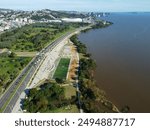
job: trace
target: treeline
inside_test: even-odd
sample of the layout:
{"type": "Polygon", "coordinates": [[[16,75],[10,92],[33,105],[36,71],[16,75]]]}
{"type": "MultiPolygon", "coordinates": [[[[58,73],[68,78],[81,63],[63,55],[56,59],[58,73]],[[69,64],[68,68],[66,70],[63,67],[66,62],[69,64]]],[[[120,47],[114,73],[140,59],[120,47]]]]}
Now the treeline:
{"type": "Polygon", "coordinates": [[[60,11],[51,11],[51,13],[54,17],[59,18],[65,18],[63,17],[72,18],[79,18],[77,17],[82,18],[88,17],[87,16],[81,13],[71,13],[60,11]]]}
{"type": "Polygon", "coordinates": [[[80,63],[79,72],[79,87],[81,94],[82,109],[86,112],[90,113],[93,112],[97,113],[98,112],[116,112],[115,108],[114,110],[114,105],[109,101],[107,100],[105,96],[104,91],[101,90],[96,84],[94,78],[94,72],[96,68],[96,64],[94,60],[92,59],[90,54],[87,53],[87,49],[85,45],[78,40],[77,35],[75,35],[71,37],[71,41],[75,44],[79,53],[81,53],[81,55],[83,55],[81,59],[80,57],[80,60],[79,65],[80,63]]]}
{"type": "Polygon", "coordinates": [[[23,100],[23,104],[22,108],[28,112],[35,113],[39,112],[41,113],[48,112],[52,112],[59,108],[61,108],[70,105],[70,104],[74,104],[75,101],[76,103],[76,98],[74,97],[71,98],[73,99],[65,99],[64,88],[63,89],[60,85],[53,83],[45,83],[38,88],[34,88],[29,90],[27,94],[27,98],[23,100]]]}
{"type": "Polygon", "coordinates": [[[54,19],[47,14],[44,15],[32,15],[31,19],[34,20],[39,21],[43,19],[49,20],[53,20],[54,19]]]}
{"type": "Polygon", "coordinates": [[[70,39],[74,44],[77,48],[77,51],[80,53],[86,54],[87,50],[86,45],[81,43],[82,42],[78,41],[77,35],[73,35],[70,39]]]}
{"type": "Polygon", "coordinates": [[[104,21],[96,21],[96,25],[95,23],[92,27],[94,29],[104,28],[109,26],[113,24],[112,22],[104,21]]]}

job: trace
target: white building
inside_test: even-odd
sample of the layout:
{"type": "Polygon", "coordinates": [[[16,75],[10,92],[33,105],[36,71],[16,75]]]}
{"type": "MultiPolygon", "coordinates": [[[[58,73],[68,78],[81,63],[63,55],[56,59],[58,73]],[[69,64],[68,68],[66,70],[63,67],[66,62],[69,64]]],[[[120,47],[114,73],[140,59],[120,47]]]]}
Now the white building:
{"type": "Polygon", "coordinates": [[[4,28],[4,30],[9,30],[10,28],[9,24],[8,26],[7,24],[4,28]]]}
{"type": "Polygon", "coordinates": [[[61,23],[61,20],[48,20],[48,22],[60,23],[61,23]]]}
{"type": "Polygon", "coordinates": [[[4,18],[4,14],[3,16],[1,13],[0,18],[4,18]]]}
{"type": "Polygon", "coordinates": [[[28,23],[31,24],[33,23],[33,20],[32,19],[28,19],[28,23]]]}
{"type": "Polygon", "coordinates": [[[23,19],[24,22],[28,22],[28,19],[26,18],[23,19]]]}
{"type": "Polygon", "coordinates": [[[62,18],[61,20],[65,22],[70,22],[79,23],[84,21],[80,18],[62,18]]]}
{"type": "Polygon", "coordinates": [[[3,32],[4,31],[4,27],[0,27],[0,32],[3,32]]]}
{"type": "Polygon", "coordinates": [[[91,17],[87,17],[89,18],[84,18],[83,21],[85,23],[92,23],[92,21],[93,21],[91,17]]]}

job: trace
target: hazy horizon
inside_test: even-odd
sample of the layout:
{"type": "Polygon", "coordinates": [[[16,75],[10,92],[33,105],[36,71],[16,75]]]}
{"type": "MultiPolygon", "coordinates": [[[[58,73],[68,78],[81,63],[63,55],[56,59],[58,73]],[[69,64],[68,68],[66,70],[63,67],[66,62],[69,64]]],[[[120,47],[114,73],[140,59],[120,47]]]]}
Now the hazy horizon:
{"type": "Polygon", "coordinates": [[[28,0],[24,1],[16,0],[6,0],[4,1],[0,1],[0,8],[5,9],[22,10],[29,11],[36,10],[47,9],[61,11],[70,11],[89,12],[150,12],[150,1],[144,0],[108,0],[110,1],[104,0],[78,0],[74,1],[66,0],[28,0]]]}
{"type": "Polygon", "coordinates": [[[99,13],[97,12],[110,13],[150,13],[150,11],[123,11],[121,12],[122,11],[118,12],[120,11],[117,12],[113,11],[115,12],[111,11],[85,11],[71,10],[61,10],[57,9],[59,10],[55,9],[46,8],[36,9],[32,9],[34,10],[30,9],[31,10],[26,9],[20,9],[6,8],[1,8],[0,6],[0,9],[8,10],[21,11],[32,11],[45,10],[47,9],[53,11],[58,11],[71,12],[86,12],[84,13],[88,12],[86,13],[90,12],[99,13]]]}

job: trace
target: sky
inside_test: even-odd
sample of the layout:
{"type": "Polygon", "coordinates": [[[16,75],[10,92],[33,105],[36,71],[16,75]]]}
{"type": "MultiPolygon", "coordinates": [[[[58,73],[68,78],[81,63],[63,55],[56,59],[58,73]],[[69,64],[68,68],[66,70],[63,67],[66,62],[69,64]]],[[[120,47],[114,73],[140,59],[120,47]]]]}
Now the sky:
{"type": "Polygon", "coordinates": [[[0,0],[0,8],[14,9],[29,10],[47,9],[56,10],[60,10],[77,11],[81,11],[106,12],[150,12],[150,0],[0,0]]]}

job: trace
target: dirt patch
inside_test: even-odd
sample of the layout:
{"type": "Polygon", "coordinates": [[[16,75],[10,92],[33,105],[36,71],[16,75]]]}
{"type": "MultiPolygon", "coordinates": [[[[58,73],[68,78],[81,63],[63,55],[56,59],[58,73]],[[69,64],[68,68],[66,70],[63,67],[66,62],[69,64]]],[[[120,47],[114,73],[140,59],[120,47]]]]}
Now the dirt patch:
{"type": "Polygon", "coordinates": [[[74,81],[77,76],[77,70],[79,65],[78,64],[77,50],[75,46],[73,44],[71,50],[72,56],[72,58],[71,62],[70,67],[68,78],[69,81],[74,81]]]}

